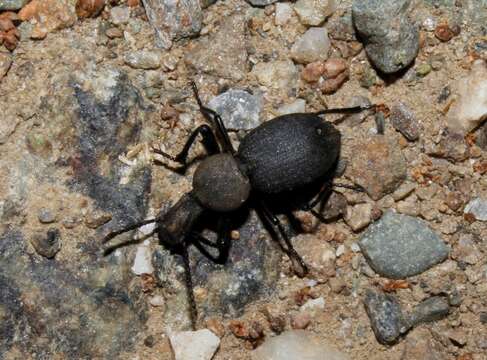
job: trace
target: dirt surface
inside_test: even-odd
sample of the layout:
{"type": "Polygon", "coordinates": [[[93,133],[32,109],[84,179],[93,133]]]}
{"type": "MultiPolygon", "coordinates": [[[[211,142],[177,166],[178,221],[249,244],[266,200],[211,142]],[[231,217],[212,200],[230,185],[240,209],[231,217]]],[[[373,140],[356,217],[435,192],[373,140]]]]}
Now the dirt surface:
{"type": "MultiPolygon", "coordinates": [[[[204,122],[188,85],[190,80],[196,81],[204,104],[228,88],[248,90],[263,97],[262,122],[277,116],[279,107],[300,98],[306,100],[306,112],[348,105],[351,97],[362,96],[389,109],[400,100],[412,111],[419,127],[419,140],[409,141],[393,128],[386,109],[385,136],[405,157],[406,181],[415,187],[403,200],[389,194],[373,200],[367,195],[341,189],[351,210],[360,204],[372,204],[366,225],[388,208],[421,218],[452,248],[447,260],[397,286],[372,271],[356,246],[366,226],[352,226],[354,213],[322,225],[306,213],[296,213],[306,232],[293,238],[299,253],[309,262],[317,263],[303,280],[293,274],[289,260],[274,246],[263,225],[254,222],[240,230],[244,242],[263,240],[267,245],[254,248],[258,256],[250,263],[261,272],[262,291],[250,288],[252,295],[237,303],[222,296],[215,300],[211,293],[218,291],[223,270],[192,253],[197,275],[196,301],[202,305],[201,325],[222,329],[220,347],[213,359],[250,359],[251,349],[277,333],[273,319],[281,317],[286,330],[306,300],[324,298],[324,308],[311,309],[308,329],[354,359],[487,359],[487,225],[463,214],[464,205],[474,198],[487,198],[486,151],[474,143],[481,130],[469,137],[445,140],[446,115],[453,96],[441,98],[456,81],[468,76],[473,60],[486,57],[485,42],[485,27],[450,5],[437,6],[417,0],[412,15],[420,25],[420,50],[413,65],[398,75],[381,77],[372,69],[363,49],[356,52],[356,40],[332,40],[330,57],[345,58],[350,78],[332,94],[323,94],[317,86],[300,78],[304,65],[295,64],[297,75],[280,87],[264,86],[255,72],[255,64],[290,59],[291,45],[307,29],[294,14],[285,25],[275,25],[275,5],[255,9],[242,0],[219,1],[203,10],[202,36],[175,41],[171,49],[162,51],[155,47],[154,33],[141,6],[131,7],[130,22],[118,25],[110,23],[110,4],[99,17],[76,21],[72,27],[53,31],[41,40],[29,39],[29,22],[20,26],[22,37],[12,55],[12,65],[0,83],[2,138],[0,145],[0,182],[2,251],[0,283],[16,301],[1,298],[0,319],[12,329],[2,328],[7,340],[0,342],[3,359],[75,358],[74,340],[59,341],[62,331],[87,327],[77,335],[82,358],[173,359],[167,332],[189,328],[181,263],[150,237],[148,247],[167,261],[150,276],[137,276],[130,271],[137,246],[125,246],[103,257],[100,240],[106,231],[152,216],[175,202],[191,188],[192,165],[184,176],[154,164],[153,146],[175,154],[193,129],[204,122]],[[434,294],[461,298],[445,319],[416,327],[390,347],[378,343],[363,305],[365,291],[371,288],[391,290],[406,310],[434,294]],[[61,248],[52,261],[39,255],[31,243],[34,236],[42,236],[52,227],[60,230],[61,248]],[[215,41],[225,47],[225,41],[212,37],[231,20],[245,44],[231,43],[220,60],[212,59],[215,41]],[[427,20],[456,22],[462,31],[448,41],[441,41],[423,25],[427,20]],[[154,69],[132,68],[125,57],[138,51],[156,51],[163,65],[154,69]],[[244,328],[262,328],[263,336],[244,340],[234,335],[236,318],[244,328]],[[59,285],[69,290],[57,300],[44,295],[59,285]],[[94,301],[92,289],[100,289],[109,300],[94,301]],[[202,73],[198,57],[214,62],[202,73]],[[21,344],[12,334],[23,334],[30,345],[21,344]],[[156,296],[164,299],[162,306],[149,305],[156,296]],[[326,249],[331,259],[314,258],[326,249]],[[110,286],[120,295],[103,292],[110,286]],[[93,311],[97,319],[82,321],[83,315],[89,319],[93,311]],[[68,318],[71,324],[51,320],[68,318]],[[70,302],[65,308],[55,301],[70,302]],[[26,305],[35,310],[26,315],[26,305]],[[425,75],[424,63],[431,66],[425,75]],[[100,316],[99,306],[107,307],[100,316]],[[466,235],[471,241],[459,242],[466,235]],[[364,87],[371,74],[373,81],[364,87]]],[[[342,158],[353,161],[353,150],[377,134],[373,114],[357,124],[347,120],[337,125],[342,134],[342,158]]],[[[351,9],[351,1],[343,1],[323,26],[330,27],[351,9]]],[[[252,268],[238,265],[244,253],[236,244],[232,270],[250,272],[252,268]]],[[[357,177],[348,166],[342,181],[355,182],[357,177]]],[[[205,154],[199,144],[190,152],[195,159],[205,154]]],[[[243,133],[231,133],[236,143],[243,133]]]]}

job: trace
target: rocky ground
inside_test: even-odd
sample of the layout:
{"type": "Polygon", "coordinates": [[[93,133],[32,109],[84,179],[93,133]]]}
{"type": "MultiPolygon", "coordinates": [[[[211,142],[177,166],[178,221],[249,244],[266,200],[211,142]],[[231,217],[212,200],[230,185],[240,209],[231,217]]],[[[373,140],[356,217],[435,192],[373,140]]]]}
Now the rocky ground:
{"type": "MultiPolygon", "coordinates": [[[[483,0],[421,0],[355,1],[299,0],[295,2],[264,0],[190,1],[138,0],[0,0],[0,357],[6,359],[296,359],[306,352],[310,359],[487,359],[487,125],[482,124],[487,114],[487,1],[483,0]],[[299,279],[269,232],[253,211],[243,209],[232,216],[232,246],[226,266],[214,264],[192,247],[190,251],[199,316],[199,332],[191,332],[188,307],[182,259],[157,243],[150,224],[103,245],[101,239],[109,232],[166,210],[191,188],[192,174],[205,149],[198,144],[190,153],[194,163],[184,175],[170,170],[177,165],[152,153],[152,147],[175,154],[195,127],[204,123],[188,81],[195,80],[203,101],[222,114],[236,147],[247,131],[280,114],[373,103],[376,108],[344,117],[330,116],[343,136],[337,182],[360,184],[366,193],[337,188],[320,210],[328,222],[320,223],[307,212],[294,212],[301,231],[291,230],[295,247],[312,269],[308,276],[299,279]]],[[[215,236],[216,218],[207,216],[196,226],[210,237],[215,236]]],[[[288,228],[297,223],[281,215],[288,228]]]]}

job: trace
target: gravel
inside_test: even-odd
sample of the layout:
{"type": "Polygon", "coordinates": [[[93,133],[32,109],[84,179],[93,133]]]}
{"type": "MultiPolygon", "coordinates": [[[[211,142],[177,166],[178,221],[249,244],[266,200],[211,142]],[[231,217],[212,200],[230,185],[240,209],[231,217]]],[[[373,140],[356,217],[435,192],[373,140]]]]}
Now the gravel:
{"type": "Polygon", "coordinates": [[[328,53],[330,49],[330,42],[326,28],[319,28],[311,28],[304,33],[294,44],[291,49],[291,56],[296,62],[305,64],[321,60],[326,60],[328,57],[328,53]]]}
{"type": "Polygon", "coordinates": [[[215,97],[208,102],[208,107],[216,111],[221,117],[227,129],[238,130],[249,130],[254,128],[261,124],[260,114],[262,106],[262,100],[260,96],[253,95],[243,90],[231,89],[215,97]]]}
{"type": "Polygon", "coordinates": [[[410,216],[397,214],[391,211],[387,211],[380,220],[369,227],[361,237],[359,244],[362,251],[371,267],[382,276],[398,279],[416,275],[445,260],[449,252],[448,248],[437,234],[427,226],[425,222],[410,216]]]}
{"type": "Polygon", "coordinates": [[[381,71],[385,73],[394,73],[407,67],[414,60],[418,53],[419,47],[419,29],[408,16],[408,9],[410,4],[410,0],[391,0],[387,1],[377,0],[354,0],[352,8],[352,15],[355,26],[362,39],[368,56],[372,63],[381,71]]]}

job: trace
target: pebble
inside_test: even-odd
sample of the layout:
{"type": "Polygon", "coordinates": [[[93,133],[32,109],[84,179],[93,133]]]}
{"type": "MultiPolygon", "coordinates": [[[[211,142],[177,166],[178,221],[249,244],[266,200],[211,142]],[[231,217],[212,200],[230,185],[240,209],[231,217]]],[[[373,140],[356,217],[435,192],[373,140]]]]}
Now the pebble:
{"type": "Polygon", "coordinates": [[[342,216],[346,213],[348,204],[347,205],[347,200],[343,194],[336,192],[332,192],[330,196],[326,202],[324,207],[321,213],[324,218],[328,221],[334,220],[342,216]]]}
{"type": "Polygon", "coordinates": [[[20,9],[30,1],[28,0],[0,0],[0,11],[9,10],[18,10],[20,9]]]}
{"type": "Polygon", "coordinates": [[[203,330],[193,331],[171,332],[169,335],[170,342],[175,356],[175,360],[210,360],[213,356],[218,348],[220,343],[220,339],[208,329],[201,329],[203,330]]]}
{"type": "Polygon", "coordinates": [[[289,104],[282,105],[282,106],[277,109],[278,116],[279,115],[284,115],[294,113],[304,113],[305,111],[306,101],[303,99],[296,99],[296,100],[289,104]]]}
{"type": "Polygon", "coordinates": [[[294,5],[294,10],[298,16],[302,24],[310,26],[317,26],[323,23],[327,17],[331,16],[335,11],[337,7],[336,0],[298,0],[294,5]]]}
{"type": "Polygon", "coordinates": [[[288,60],[277,60],[279,61],[267,62],[261,62],[255,65],[252,71],[261,85],[272,88],[283,89],[288,89],[296,86],[298,74],[298,70],[292,61],[288,60]]]}
{"type": "Polygon", "coordinates": [[[105,5],[105,0],[78,0],[76,3],[76,13],[79,18],[84,18],[95,17],[100,14],[103,9],[105,5]]]}
{"type": "Polygon", "coordinates": [[[262,7],[265,6],[272,4],[278,1],[279,0],[245,0],[249,3],[254,6],[262,7]]]}
{"type": "Polygon", "coordinates": [[[329,39],[327,30],[324,28],[314,27],[309,29],[300,37],[295,42],[291,49],[291,58],[297,62],[305,64],[313,62],[327,59],[331,44],[329,39]]]}
{"type": "Polygon", "coordinates": [[[150,298],[149,303],[154,307],[161,307],[165,305],[165,303],[164,299],[161,295],[157,295],[150,298]]]}
{"type": "Polygon", "coordinates": [[[96,211],[90,211],[86,216],[85,221],[85,225],[91,229],[95,229],[101,226],[106,223],[112,219],[112,217],[110,213],[105,212],[98,210],[94,210],[96,211]]]}
{"type": "Polygon", "coordinates": [[[110,9],[110,19],[113,24],[118,25],[122,25],[128,23],[130,18],[130,10],[128,7],[122,6],[116,6],[110,9]]]}
{"type": "Polygon", "coordinates": [[[125,63],[131,67],[137,69],[143,69],[147,70],[154,69],[158,69],[161,65],[161,56],[159,52],[153,51],[149,51],[142,50],[136,51],[127,54],[124,58],[125,63]]]}
{"type": "Polygon", "coordinates": [[[431,65],[427,63],[425,63],[418,65],[416,68],[416,74],[421,77],[423,77],[430,73],[432,69],[432,67],[431,65]]]}
{"type": "Polygon", "coordinates": [[[325,72],[325,67],[324,62],[319,61],[317,62],[313,62],[306,65],[303,70],[301,74],[301,76],[306,82],[310,83],[317,82],[325,72]]]}
{"type": "Polygon", "coordinates": [[[228,129],[237,130],[249,130],[259,126],[261,122],[260,118],[260,114],[262,106],[262,100],[260,96],[253,95],[243,90],[231,89],[209,100],[208,107],[212,109],[221,115],[223,121],[228,129]]]}
{"type": "Polygon", "coordinates": [[[350,167],[350,175],[356,183],[364,187],[367,192],[372,199],[377,200],[390,193],[396,190],[406,177],[406,161],[398,145],[384,136],[370,136],[365,139],[361,139],[352,147],[351,152],[354,155],[351,160],[350,167]]]}
{"type": "Polygon", "coordinates": [[[415,307],[412,312],[408,317],[407,320],[411,326],[416,326],[423,323],[426,323],[440,320],[448,316],[450,310],[450,306],[447,298],[440,296],[434,296],[423,301],[415,307]]]}
{"type": "Polygon", "coordinates": [[[329,344],[323,341],[317,335],[305,330],[291,330],[285,332],[278,336],[268,339],[258,348],[251,353],[251,360],[294,360],[298,359],[315,360],[347,360],[351,359],[348,355],[337,350],[329,344]]]}
{"type": "Polygon", "coordinates": [[[325,301],[323,297],[319,297],[315,299],[310,299],[304,304],[299,308],[303,311],[308,310],[312,311],[319,310],[323,310],[325,307],[325,301]]]}
{"type": "Polygon", "coordinates": [[[276,306],[272,304],[266,305],[262,311],[266,318],[272,331],[278,334],[282,333],[286,326],[286,318],[282,310],[276,306]]]}
{"type": "Polygon", "coordinates": [[[365,309],[370,320],[373,331],[378,341],[383,344],[394,344],[402,334],[403,334],[408,330],[408,326],[405,320],[399,303],[393,295],[385,294],[368,289],[364,301],[365,309]]]}
{"type": "Polygon", "coordinates": [[[363,229],[371,223],[372,217],[372,208],[373,210],[372,204],[368,203],[364,203],[362,204],[357,204],[352,207],[348,207],[346,214],[344,218],[345,222],[351,227],[354,232],[357,232],[363,229]]]}
{"type": "MultiPolygon", "coordinates": [[[[198,35],[202,28],[202,19],[203,17],[201,5],[199,0],[172,1],[162,0],[142,0],[149,21],[156,33],[156,46],[167,50],[171,48],[173,40],[177,40],[183,38],[192,37],[198,35]]],[[[232,37],[229,33],[229,39],[232,37]]]]}
{"type": "Polygon", "coordinates": [[[58,229],[53,228],[48,230],[46,235],[40,234],[34,235],[31,239],[31,243],[38,254],[47,258],[51,259],[60,251],[61,245],[60,237],[60,233],[58,229]]]}
{"type": "Polygon", "coordinates": [[[476,198],[467,203],[467,204],[464,209],[464,214],[472,214],[476,220],[483,221],[487,221],[487,198],[476,198]]]}
{"type": "Polygon", "coordinates": [[[292,17],[294,13],[293,9],[290,4],[286,3],[280,3],[280,2],[276,4],[275,13],[275,24],[281,26],[286,24],[292,17]]]}
{"type": "Polygon", "coordinates": [[[392,195],[394,201],[399,201],[404,199],[410,195],[416,188],[416,184],[411,182],[404,182],[392,195]]]}
{"type": "Polygon", "coordinates": [[[0,82],[7,73],[12,63],[12,57],[10,54],[6,53],[0,52],[0,82]]]}
{"type": "Polygon", "coordinates": [[[50,209],[45,208],[41,208],[38,213],[38,218],[40,222],[46,224],[55,222],[57,220],[57,216],[56,212],[55,212],[50,209]]]}
{"type": "Polygon", "coordinates": [[[151,259],[152,254],[150,248],[143,244],[137,247],[137,249],[133,265],[131,269],[134,274],[139,275],[146,274],[150,274],[154,272],[154,270],[151,259]]]}
{"type": "Polygon", "coordinates": [[[395,279],[400,279],[419,274],[446,259],[449,253],[449,249],[444,243],[438,234],[429,228],[425,222],[416,218],[406,215],[397,214],[391,211],[387,211],[380,220],[371,225],[362,236],[359,242],[360,247],[370,266],[378,273],[383,276],[395,279]]]}
{"type": "Polygon", "coordinates": [[[419,137],[419,126],[416,118],[413,112],[407,105],[402,102],[398,102],[394,104],[391,110],[391,116],[390,120],[394,128],[402,134],[407,140],[412,141],[416,141],[419,137]]]}
{"type": "Polygon", "coordinates": [[[297,314],[296,314],[291,317],[291,327],[294,329],[306,329],[309,325],[311,322],[311,315],[306,312],[301,312],[297,314]]]}
{"type": "Polygon", "coordinates": [[[455,86],[458,99],[452,106],[448,113],[447,123],[450,129],[463,135],[480,126],[487,118],[487,62],[482,60],[477,60],[473,65],[471,70],[468,76],[459,79],[455,86]]]}
{"type": "Polygon", "coordinates": [[[352,15],[354,23],[358,32],[361,36],[365,45],[365,49],[368,56],[372,63],[380,70],[385,73],[393,73],[405,68],[414,60],[418,53],[419,49],[419,29],[408,17],[409,0],[391,0],[386,2],[379,0],[354,0],[352,7],[352,15]]]}
{"type": "Polygon", "coordinates": [[[242,79],[247,73],[247,58],[248,56],[246,44],[246,21],[244,17],[236,15],[224,20],[217,32],[206,37],[201,38],[194,48],[185,56],[185,62],[197,71],[209,74],[218,77],[237,81],[242,79]]]}

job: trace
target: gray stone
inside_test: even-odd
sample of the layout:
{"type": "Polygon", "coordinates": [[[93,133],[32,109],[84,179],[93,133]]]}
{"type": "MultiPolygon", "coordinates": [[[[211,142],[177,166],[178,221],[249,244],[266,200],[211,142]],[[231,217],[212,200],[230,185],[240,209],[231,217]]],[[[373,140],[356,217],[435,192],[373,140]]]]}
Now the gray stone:
{"type": "Polygon", "coordinates": [[[150,70],[151,69],[158,69],[161,65],[161,56],[159,52],[152,51],[138,50],[140,51],[135,51],[128,54],[123,58],[126,64],[133,68],[140,69],[150,70]]]}
{"type": "Polygon", "coordinates": [[[272,4],[278,1],[279,0],[246,0],[248,3],[254,6],[262,7],[265,6],[272,4]]]}
{"type": "Polygon", "coordinates": [[[286,3],[278,3],[276,4],[275,13],[275,24],[278,25],[283,25],[287,23],[292,17],[294,13],[293,9],[290,4],[286,3]]]}
{"type": "Polygon", "coordinates": [[[327,30],[324,28],[317,27],[308,29],[301,37],[297,39],[291,49],[291,56],[296,62],[305,64],[317,61],[326,60],[331,46],[327,30]]]}
{"type": "Polygon", "coordinates": [[[380,275],[391,278],[398,279],[419,274],[446,259],[450,250],[435,232],[428,227],[424,221],[405,215],[397,214],[391,211],[387,211],[380,220],[370,226],[362,236],[359,242],[360,247],[370,266],[380,275]]]}
{"type": "Polygon", "coordinates": [[[317,336],[311,332],[303,330],[291,330],[283,333],[278,336],[266,340],[262,345],[251,353],[252,360],[294,360],[298,359],[309,360],[350,360],[348,355],[337,350],[331,345],[323,341],[317,336]]]}
{"type": "Polygon", "coordinates": [[[260,96],[256,96],[242,90],[233,90],[233,89],[219,95],[208,102],[208,107],[214,110],[221,115],[223,121],[228,129],[239,130],[250,130],[260,125],[261,121],[259,116],[262,105],[262,100],[260,96]]]}
{"type": "Polygon", "coordinates": [[[209,74],[218,77],[237,81],[242,79],[245,75],[247,71],[247,58],[246,21],[244,17],[240,15],[235,15],[225,20],[217,32],[207,37],[200,39],[197,44],[185,57],[185,62],[197,71],[209,74]]]}
{"type": "Polygon", "coordinates": [[[21,9],[24,5],[28,3],[31,0],[0,0],[0,11],[7,10],[17,10],[21,9]]]}
{"type": "Polygon", "coordinates": [[[202,10],[199,0],[183,0],[179,1],[163,0],[142,0],[149,20],[156,33],[156,45],[165,49],[170,49],[174,40],[178,40],[182,38],[191,37],[199,34],[202,27],[202,10]]]}
{"type": "Polygon", "coordinates": [[[218,348],[220,343],[220,339],[208,329],[203,329],[196,331],[187,331],[170,333],[169,337],[173,351],[175,356],[175,360],[211,360],[214,354],[218,348]]]}
{"type": "Polygon", "coordinates": [[[423,301],[414,308],[412,312],[408,317],[407,320],[411,326],[416,326],[423,323],[431,322],[440,320],[444,318],[448,315],[450,310],[450,306],[447,298],[439,296],[434,296],[423,301]]]}
{"type": "Polygon", "coordinates": [[[288,60],[277,60],[279,61],[267,62],[262,62],[255,65],[252,72],[256,77],[259,83],[262,85],[273,88],[284,89],[294,88],[297,84],[298,76],[298,70],[292,61],[288,60]]]}
{"type": "Polygon", "coordinates": [[[6,53],[0,52],[0,82],[7,73],[12,63],[12,57],[10,54],[6,53]]]}
{"type": "Polygon", "coordinates": [[[391,112],[391,122],[394,128],[401,133],[404,137],[410,141],[416,141],[419,137],[419,126],[416,118],[413,112],[402,102],[398,102],[392,107],[391,112]]]}
{"type": "Polygon", "coordinates": [[[377,292],[372,290],[367,290],[364,302],[365,308],[370,320],[373,331],[378,341],[383,344],[394,344],[402,334],[404,334],[409,328],[407,323],[404,318],[400,304],[394,296],[377,292]]]}
{"type": "Polygon", "coordinates": [[[298,0],[294,5],[294,10],[298,16],[302,24],[310,26],[317,26],[324,22],[327,17],[331,16],[336,9],[336,0],[298,0]]]}
{"type": "Polygon", "coordinates": [[[465,206],[464,211],[465,214],[472,214],[475,218],[476,220],[483,221],[487,221],[487,199],[481,198],[476,198],[472,200],[465,206]]]}
{"type": "Polygon", "coordinates": [[[58,229],[52,228],[47,231],[47,234],[37,234],[33,236],[30,242],[33,246],[38,254],[47,258],[52,258],[58,253],[61,248],[60,233],[58,229]]]}
{"type": "Polygon", "coordinates": [[[411,0],[354,0],[352,7],[352,15],[354,23],[364,43],[366,52],[370,60],[379,70],[385,73],[393,73],[405,68],[415,59],[419,49],[419,29],[409,18],[407,14],[411,0]]]}

